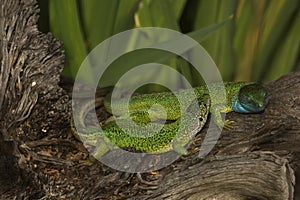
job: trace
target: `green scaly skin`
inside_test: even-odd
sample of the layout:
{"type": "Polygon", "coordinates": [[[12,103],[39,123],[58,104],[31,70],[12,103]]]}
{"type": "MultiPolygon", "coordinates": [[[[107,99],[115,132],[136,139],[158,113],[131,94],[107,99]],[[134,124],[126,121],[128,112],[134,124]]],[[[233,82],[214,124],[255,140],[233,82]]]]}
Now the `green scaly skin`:
{"type": "MultiPolygon", "coordinates": [[[[184,108],[180,109],[180,105],[175,95],[170,92],[165,92],[141,95],[132,97],[129,104],[129,114],[123,111],[126,105],[126,101],[122,100],[113,101],[115,115],[119,116],[120,123],[125,127],[121,130],[116,124],[114,120],[106,122],[102,127],[103,132],[97,132],[89,134],[80,134],[80,138],[86,143],[97,147],[94,152],[93,157],[99,158],[110,149],[115,148],[115,145],[124,148],[128,147],[145,152],[154,153],[159,153],[174,150],[181,154],[186,154],[185,146],[191,138],[191,132],[195,134],[201,130],[206,121],[208,110],[212,115],[214,121],[221,130],[224,124],[225,128],[230,128],[232,122],[227,120],[222,121],[221,112],[227,113],[233,111],[243,113],[255,113],[263,111],[268,102],[267,92],[262,85],[256,83],[236,82],[229,82],[224,84],[227,98],[226,105],[221,104],[222,100],[219,95],[221,86],[220,84],[214,84],[210,93],[206,87],[195,87],[194,91],[199,104],[199,112],[192,114],[187,110],[192,109],[196,108],[188,104],[184,108]],[[134,136],[132,127],[127,125],[130,117],[137,123],[141,125],[148,124],[151,128],[147,130],[154,130],[159,125],[154,121],[159,121],[163,114],[161,109],[150,109],[156,103],[164,107],[168,120],[173,121],[164,125],[160,132],[152,136],[144,138],[134,136]],[[179,129],[179,124],[184,125],[183,129],[179,129]],[[210,97],[214,99],[214,102],[209,102],[210,97]],[[108,141],[114,145],[109,145],[108,141]],[[149,108],[151,113],[148,114],[149,108]],[[180,113],[182,109],[184,113],[180,113]]],[[[174,92],[184,98],[188,95],[188,90],[181,90],[174,92]]],[[[109,113],[111,111],[110,104],[107,100],[104,104],[109,113]]],[[[75,135],[77,134],[74,126],[73,128],[75,135]]],[[[150,133],[139,133],[147,135],[150,133]]]]}
{"type": "MultiPolygon", "coordinates": [[[[167,120],[176,120],[180,118],[181,114],[181,110],[185,110],[186,108],[180,109],[180,105],[177,98],[174,94],[178,94],[184,98],[188,96],[188,90],[180,90],[174,93],[166,92],[139,95],[132,97],[129,104],[129,115],[127,112],[126,105],[126,101],[122,100],[117,100],[112,102],[114,106],[114,112],[113,114],[122,118],[127,118],[131,117],[134,121],[146,123],[150,122],[149,114],[153,120],[160,120],[160,116],[164,116],[163,110],[158,109],[151,112],[151,108],[154,104],[158,104],[164,107],[167,115],[167,120]],[[149,108],[150,110],[148,115],[149,108]]],[[[221,115],[222,112],[227,113],[233,111],[233,102],[237,101],[240,89],[247,85],[254,85],[258,87],[247,88],[243,93],[247,97],[248,97],[254,101],[248,104],[258,104],[263,110],[267,103],[266,101],[267,97],[266,92],[262,85],[254,83],[242,82],[226,82],[224,85],[226,93],[226,105],[222,104],[223,100],[221,98],[220,93],[222,85],[220,84],[212,84],[212,91],[209,92],[206,86],[195,87],[193,90],[200,103],[201,102],[208,98],[214,99],[214,102],[211,102],[210,111],[216,124],[221,129],[225,124],[225,128],[230,125],[230,121],[225,121],[224,125],[221,115]]],[[[108,112],[112,113],[110,101],[106,100],[104,104],[108,112]]],[[[261,112],[261,109],[255,109],[247,113],[261,112]]],[[[187,102],[187,99],[182,100],[187,102]]]]}
{"type": "Polygon", "coordinates": [[[196,108],[196,104],[191,104],[183,115],[174,122],[165,124],[153,123],[139,123],[140,126],[147,125],[147,129],[141,129],[140,131],[136,132],[134,128],[129,125],[129,119],[120,119],[117,125],[115,121],[110,121],[101,126],[102,130],[101,133],[92,130],[84,132],[90,132],[90,133],[78,135],[72,122],[72,127],[75,134],[76,132],[76,137],[81,139],[84,143],[97,147],[92,155],[96,158],[99,158],[110,149],[130,147],[140,151],[151,153],[161,153],[173,150],[181,154],[188,154],[184,147],[192,138],[197,133],[198,133],[205,124],[207,119],[209,102],[198,106],[198,112],[194,113],[188,111],[196,108]],[[146,130],[161,130],[153,135],[146,130]],[[120,125],[125,128],[120,129],[118,125],[120,125]]]}
{"type": "Polygon", "coordinates": [[[103,132],[110,142],[116,145],[121,148],[131,147],[136,150],[151,153],[161,153],[169,151],[173,149],[182,155],[187,153],[183,147],[188,143],[191,138],[191,133],[194,133],[194,135],[204,126],[205,122],[204,117],[206,120],[208,114],[207,109],[204,105],[200,105],[200,113],[193,114],[188,112],[173,123],[164,124],[161,130],[154,134],[147,131],[148,130],[159,130],[159,123],[149,123],[147,129],[143,129],[137,133],[132,127],[128,126],[128,119],[121,119],[118,123],[125,128],[121,129],[117,126],[115,121],[108,122],[102,126],[103,132]]]}

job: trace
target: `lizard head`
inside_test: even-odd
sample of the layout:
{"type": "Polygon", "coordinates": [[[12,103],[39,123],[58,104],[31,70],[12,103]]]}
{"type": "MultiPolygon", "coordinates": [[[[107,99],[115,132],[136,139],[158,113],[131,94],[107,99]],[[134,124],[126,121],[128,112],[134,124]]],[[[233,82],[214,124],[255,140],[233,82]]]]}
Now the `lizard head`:
{"type": "Polygon", "coordinates": [[[233,104],[233,109],[235,112],[246,113],[255,113],[260,112],[264,110],[268,103],[268,95],[266,89],[261,84],[257,83],[250,83],[252,84],[245,85],[241,87],[238,93],[237,99],[233,104]]]}

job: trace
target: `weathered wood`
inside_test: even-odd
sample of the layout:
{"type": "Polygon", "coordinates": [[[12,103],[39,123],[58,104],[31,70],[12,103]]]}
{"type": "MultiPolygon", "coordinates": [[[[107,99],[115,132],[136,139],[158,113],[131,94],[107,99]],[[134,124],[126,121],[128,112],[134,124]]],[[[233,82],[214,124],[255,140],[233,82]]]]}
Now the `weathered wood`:
{"type": "Polygon", "coordinates": [[[38,8],[35,0],[13,1],[5,0],[1,0],[0,24],[1,28],[1,63],[0,84],[1,88],[0,99],[1,121],[4,127],[8,128],[28,117],[37,101],[39,96],[47,93],[52,90],[57,86],[62,68],[64,56],[60,49],[61,45],[60,41],[56,39],[50,34],[44,34],[38,31],[37,26],[38,15],[37,14],[38,8]]]}
{"type": "Polygon", "coordinates": [[[1,49],[0,56],[1,63],[0,80],[1,91],[0,96],[1,119],[0,126],[0,199],[7,199],[68,198],[89,199],[93,198],[106,199],[182,199],[186,198],[193,199],[293,199],[295,186],[295,171],[299,169],[300,149],[300,72],[295,72],[287,75],[274,82],[267,85],[270,97],[270,102],[264,113],[246,115],[235,113],[228,114],[226,118],[235,121],[234,128],[230,130],[224,130],[215,147],[203,160],[198,157],[198,153],[201,143],[206,135],[207,127],[196,137],[190,151],[190,155],[183,157],[172,164],[160,170],[154,174],[142,174],[142,178],[148,182],[156,178],[157,186],[146,185],[144,181],[139,180],[135,175],[116,171],[97,162],[90,166],[78,165],[86,161],[88,154],[81,142],[75,139],[71,132],[69,125],[71,102],[66,92],[58,86],[59,77],[62,69],[63,54],[60,50],[61,43],[50,34],[45,35],[39,32],[36,26],[38,9],[35,0],[0,0],[0,45],[1,49]]]}
{"type": "MultiPolygon", "coordinates": [[[[1,199],[15,195],[24,196],[24,192],[17,193],[19,190],[23,191],[31,184],[34,189],[34,182],[37,188],[40,187],[34,173],[28,170],[24,155],[19,152],[18,146],[25,141],[27,136],[32,137],[31,133],[27,133],[23,132],[20,126],[32,113],[37,103],[42,101],[43,97],[61,89],[58,86],[60,74],[63,68],[64,54],[60,51],[61,43],[50,34],[43,34],[37,29],[38,11],[36,0],[0,0],[0,59],[1,63],[0,74],[0,149],[0,177],[0,186],[1,199]]],[[[35,190],[28,196],[34,196],[35,190]]]]}
{"type": "MultiPolygon", "coordinates": [[[[192,164],[186,169],[182,171],[171,172],[164,178],[165,180],[161,182],[161,186],[155,194],[149,196],[148,199],[233,199],[272,199],[276,200],[287,199],[292,199],[293,195],[294,179],[294,175],[293,171],[290,167],[287,160],[275,155],[270,152],[259,152],[255,153],[252,153],[215,157],[196,164],[192,164]]],[[[145,197],[140,198],[145,200],[145,197]]]]}

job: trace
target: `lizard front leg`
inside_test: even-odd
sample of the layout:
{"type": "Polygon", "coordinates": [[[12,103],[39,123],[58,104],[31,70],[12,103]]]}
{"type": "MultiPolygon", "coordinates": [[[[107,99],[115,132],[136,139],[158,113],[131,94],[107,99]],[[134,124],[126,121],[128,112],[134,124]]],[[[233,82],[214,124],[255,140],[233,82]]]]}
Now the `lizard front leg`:
{"type": "Polygon", "coordinates": [[[179,132],[174,139],[172,145],[173,150],[174,150],[180,154],[185,155],[187,154],[187,151],[184,146],[187,145],[196,134],[201,131],[201,130],[204,126],[207,120],[207,115],[208,117],[210,103],[209,99],[206,99],[205,101],[201,103],[198,108],[198,102],[192,102],[192,104],[188,107],[186,111],[181,118],[181,123],[179,124],[183,127],[179,130],[179,132]]]}
{"type": "Polygon", "coordinates": [[[222,105],[221,104],[217,104],[212,106],[211,111],[212,117],[215,123],[219,128],[221,131],[223,127],[226,129],[231,129],[233,128],[232,123],[233,125],[234,121],[226,120],[223,121],[221,113],[228,113],[232,111],[231,107],[222,105]]]}

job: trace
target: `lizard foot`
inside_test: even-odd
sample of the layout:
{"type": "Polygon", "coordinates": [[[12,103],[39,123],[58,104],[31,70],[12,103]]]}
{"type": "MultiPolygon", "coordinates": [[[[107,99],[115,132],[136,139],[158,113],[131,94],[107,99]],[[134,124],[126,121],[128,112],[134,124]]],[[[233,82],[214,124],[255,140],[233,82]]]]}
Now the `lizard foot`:
{"type": "Polygon", "coordinates": [[[88,166],[87,167],[91,166],[96,162],[98,161],[92,156],[88,156],[90,157],[86,160],[79,161],[79,164],[78,162],[77,166],[82,167],[88,166]]]}
{"type": "Polygon", "coordinates": [[[235,122],[234,121],[226,120],[225,119],[223,128],[227,130],[229,130],[233,129],[233,125],[235,122]]]}
{"type": "Polygon", "coordinates": [[[187,155],[188,153],[188,152],[184,147],[177,144],[173,144],[173,150],[179,154],[182,155],[187,155]]]}

